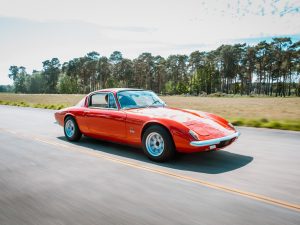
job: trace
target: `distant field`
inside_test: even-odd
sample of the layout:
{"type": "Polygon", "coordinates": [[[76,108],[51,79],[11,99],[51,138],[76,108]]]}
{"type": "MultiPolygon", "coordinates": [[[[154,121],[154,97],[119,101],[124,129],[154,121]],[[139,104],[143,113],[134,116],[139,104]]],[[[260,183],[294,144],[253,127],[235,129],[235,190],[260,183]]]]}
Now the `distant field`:
{"type": "MultiPolygon", "coordinates": [[[[296,127],[292,130],[300,130],[300,98],[283,98],[261,97],[195,97],[173,96],[160,96],[169,106],[182,108],[193,109],[215,113],[229,119],[239,125],[288,129],[276,124],[278,122],[290,124],[294,124],[296,127]]],[[[7,102],[23,102],[27,106],[41,105],[40,106],[54,105],[69,106],[74,105],[84,97],[84,95],[51,94],[2,94],[0,96],[0,104],[7,102]]]]}
{"type": "Polygon", "coordinates": [[[296,98],[255,97],[213,97],[195,97],[169,96],[161,97],[168,105],[176,107],[200,110],[205,111],[212,112],[223,116],[227,118],[247,118],[251,119],[264,118],[272,120],[272,119],[289,120],[300,120],[300,98],[296,98]]]}
{"type": "Polygon", "coordinates": [[[73,105],[80,101],[85,95],[69,94],[16,94],[0,93],[0,100],[4,101],[21,102],[25,102],[31,104],[61,104],[69,106],[73,105]]]}
{"type": "MultiPolygon", "coordinates": [[[[221,115],[228,118],[251,118],[255,119],[259,118],[274,119],[300,120],[300,98],[291,98],[251,97],[196,97],[169,96],[160,96],[169,106],[207,111],[221,115]]],[[[52,94],[0,94],[0,100],[4,101],[21,102],[25,102],[29,104],[62,104],[68,106],[74,105],[82,99],[85,95],[52,94]]]]}

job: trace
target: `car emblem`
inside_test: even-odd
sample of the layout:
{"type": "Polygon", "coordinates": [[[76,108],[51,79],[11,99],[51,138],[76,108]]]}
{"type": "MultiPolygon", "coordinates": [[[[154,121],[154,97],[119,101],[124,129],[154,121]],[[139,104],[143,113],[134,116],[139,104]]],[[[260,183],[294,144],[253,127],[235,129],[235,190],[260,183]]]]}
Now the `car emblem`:
{"type": "Polygon", "coordinates": [[[130,128],[129,131],[131,134],[135,133],[135,132],[134,128],[130,128]]]}

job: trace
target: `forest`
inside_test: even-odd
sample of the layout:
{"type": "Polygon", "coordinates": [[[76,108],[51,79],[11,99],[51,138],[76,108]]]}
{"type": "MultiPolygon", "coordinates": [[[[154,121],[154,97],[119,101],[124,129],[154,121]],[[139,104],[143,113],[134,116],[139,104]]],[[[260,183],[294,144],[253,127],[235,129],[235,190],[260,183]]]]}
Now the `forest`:
{"type": "MultiPolygon", "coordinates": [[[[121,52],[115,50],[108,58],[94,51],[88,53],[84,56],[72,59],[67,62],[61,62],[57,57],[42,62],[43,67],[41,71],[34,70],[29,74],[24,66],[10,65],[8,76],[13,80],[12,92],[19,93],[87,93],[99,89],[114,87],[127,87],[149,89],[159,94],[173,95],[178,94],[201,95],[212,95],[213,93],[239,95],[295,96],[300,96],[300,41],[293,41],[288,37],[280,37],[268,42],[264,40],[253,46],[245,44],[223,45],[212,51],[195,51],[187,55],[180,54],[163,57],[159,55],[155,56],[146,52],[133,59],[124,58],[121,52]]],[[[2,90],[10,90],[9,87],[2,87],[2,90]]]]}

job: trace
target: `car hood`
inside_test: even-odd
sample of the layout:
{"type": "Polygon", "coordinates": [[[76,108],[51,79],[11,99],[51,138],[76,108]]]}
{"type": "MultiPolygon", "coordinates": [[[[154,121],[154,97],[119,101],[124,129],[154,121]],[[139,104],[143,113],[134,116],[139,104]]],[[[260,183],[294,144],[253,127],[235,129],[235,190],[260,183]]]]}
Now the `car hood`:
{"type": "Polygon", "coordinates": [[[202,136],[209,136],[212,134],[220,134],[217,136],[222,136],[231,134],[236,131],[233,128],[229,126],[226,120],[216,115],[200,111],[180,109],[176,108],[164,107],[151,107],[149,108],[144,108],[134,109],[128,110],[132,113],[146,115],[155,118],[161,118],[173,120],[183,124],[194,131],[198,134],[202,136]]]}

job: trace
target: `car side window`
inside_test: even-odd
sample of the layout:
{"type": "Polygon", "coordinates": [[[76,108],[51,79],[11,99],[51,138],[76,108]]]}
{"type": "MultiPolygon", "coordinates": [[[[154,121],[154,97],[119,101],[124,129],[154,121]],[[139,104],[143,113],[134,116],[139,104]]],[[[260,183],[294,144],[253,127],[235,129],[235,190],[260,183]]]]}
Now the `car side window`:
{"type": "Polygon", "coordinates": [[[94,108],[102,108],[113,109],[117,109],[117,106],[114,97],[112,93],[97,93],[95,94],[90,96],[89,107],[94,108]]]}
{"type": "Polygon", "coordinates": [[[109,108],[117,109],[117,107],[116,103],[115,98],[112,93],[109,93],[108,96],[108,104],[109,108]]]}

